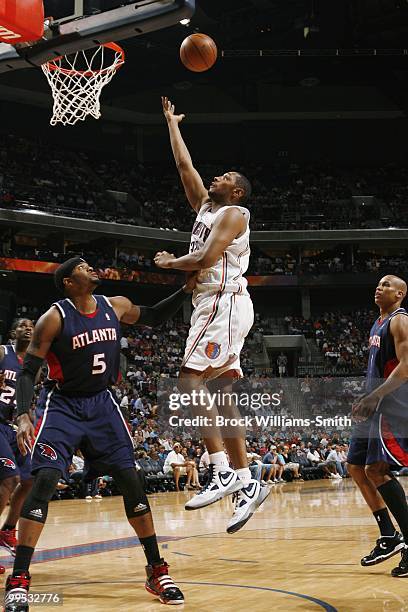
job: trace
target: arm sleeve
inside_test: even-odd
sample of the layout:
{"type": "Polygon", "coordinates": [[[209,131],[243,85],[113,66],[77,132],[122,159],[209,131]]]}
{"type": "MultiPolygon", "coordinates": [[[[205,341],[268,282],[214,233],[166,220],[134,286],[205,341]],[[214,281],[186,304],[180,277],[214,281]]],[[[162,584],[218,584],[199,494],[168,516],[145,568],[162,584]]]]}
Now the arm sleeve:
{"type": "Polygon", "coordinates": [[[137,325],[144,325],[154,327],[172,318],[180,308],[188,295],[182,288],[172,295],[153,306],[152,307],[140,306],[140,316],[137,325]]]}
{"type": "Polygon", "coordinates": [[[17,412],[17,416],[24,414],[28,414],[30,409],[34,393],[35,380],[38,372],[42,365],[43,359],[28,353],[25,356],[21,373],[17,376],[16,394],[17,412]]]}

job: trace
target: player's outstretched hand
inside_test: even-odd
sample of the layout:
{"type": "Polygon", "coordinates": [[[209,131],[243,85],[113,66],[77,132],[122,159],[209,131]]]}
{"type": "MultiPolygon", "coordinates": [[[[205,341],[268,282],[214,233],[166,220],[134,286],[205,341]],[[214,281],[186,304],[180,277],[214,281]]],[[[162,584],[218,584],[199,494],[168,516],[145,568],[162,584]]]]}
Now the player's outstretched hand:
{"type": "Polygon", "coordinates": [[[31,450],[32,446],[32,441],[34,438],[34,428],[28,414],[23,414],[18,417],[17,422],[18,426],[17,437],[17,443],[20,451],[23,456],[27,455],[28,450],[31,450]]]}
{"type": "Polygon", "coordinates": [[[185,118],[184,114],[175,115],[175,105],[166,97],[161,97],[162,102],[163,112],[168,123],[172,121],[179,123],[185,118]]]}
{"type": "Polygon", "coordinates": [[[176,259],[174,255],[175,254],[169,254],[169,253],[165,251],[163,252],[159,252],[155,254],[154,260],[155,264],[160,268],[169,268],[170,266],[170,262],[175,259],[176,259]]]}

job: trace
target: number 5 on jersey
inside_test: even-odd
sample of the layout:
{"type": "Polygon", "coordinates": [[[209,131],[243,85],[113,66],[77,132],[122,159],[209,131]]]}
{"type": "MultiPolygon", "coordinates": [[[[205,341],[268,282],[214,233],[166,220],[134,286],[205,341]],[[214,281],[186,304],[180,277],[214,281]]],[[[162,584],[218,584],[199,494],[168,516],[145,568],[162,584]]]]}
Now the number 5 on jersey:
{"type": "Polygon", "coordinates": [[[93,366],[92,375],[96,375],[101,374],[105,372],[107,367],[106,365],[105,358],[105,353],[100,353],[102,354],[96,354],[94,355],[93,366]]]}

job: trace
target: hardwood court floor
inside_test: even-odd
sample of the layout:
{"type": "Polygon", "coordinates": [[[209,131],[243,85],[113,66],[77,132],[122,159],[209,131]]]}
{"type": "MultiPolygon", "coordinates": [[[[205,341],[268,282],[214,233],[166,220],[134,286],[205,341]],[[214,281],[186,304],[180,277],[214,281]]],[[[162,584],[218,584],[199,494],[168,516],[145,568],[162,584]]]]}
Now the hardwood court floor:
{"type": "MultiPolygon", "coordinates": [[[[228,499],[200,511],[186,512],[182,509],[188,493],[157,494],[150,497],[163,554],[171,567],[171,573],[185,593],[186,603],[180,610],[202,612],[254,611],[297,612],[325,610],[329,612],[408,612],[408,579],[392,579],[388,573],[399,561],[399,556],[371,568],[360,567],[359,559],[370,551],[377,536],[377,529],[370,513],[350,480],[277,485],[268,499],[242,531],[230,536],[224,530],[231,511],[228,499]]],[[[41,538],[37,562],[32,565],[33,583],[32,590],[36,592],[62,592],[65,600],[62,608],[45,607],[65,612],[136,611],[151,612],[166,609],[144,590],[144,556],[125,519],[120,497],[88,502],[82,500],[51,502],[47,525],[41,538]]],[[[10,565],[10,557],[2,554],[0,563],[10,565]]]]}

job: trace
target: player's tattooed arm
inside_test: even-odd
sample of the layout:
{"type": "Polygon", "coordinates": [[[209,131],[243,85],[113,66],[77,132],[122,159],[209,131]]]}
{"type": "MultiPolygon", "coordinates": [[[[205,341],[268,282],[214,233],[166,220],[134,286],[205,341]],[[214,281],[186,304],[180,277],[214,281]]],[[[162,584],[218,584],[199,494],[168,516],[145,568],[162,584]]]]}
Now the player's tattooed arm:
{"type": "Polygon", "coordinates": [[[187,255],[177,258],[166,252],[161,252],[157,253],[154,259],[156,265],[162,268],[177,269],[187,271],[192,271],[211,268],[223,254],[232,241],[244,232],[246,228],[246,221],[244,215],[236,207],[231,207],[217,219],[202,249],[196,251],[187,255]]]}
{"type": "Polygon", "coordinates": [[[208,200],[208,192],[203,183],[201,176],[194,167],[190,154],[180,132],[179,125],[185,116],[184,114],[176,115],[174,104],[166,97],[162,97],[162,102],[163,112],[167,121],[170,137],[170,141],[177,168],[181,178],[185,191],[187,197],[192,208],[198,213],[203,204],[208,200]]]}
{"type": "Polygon", "coordinates": [[[61,317],[57,308],[53,306],[46,313],[41,316],[35,325],[32,338],[27,350],[27,354],[35,356],[44,360],[48,353],[53,340],[58,337],[61,331],[61,317]]]}

